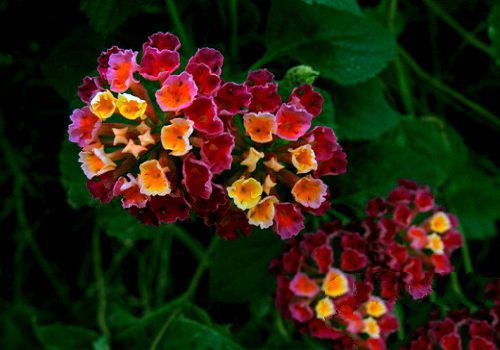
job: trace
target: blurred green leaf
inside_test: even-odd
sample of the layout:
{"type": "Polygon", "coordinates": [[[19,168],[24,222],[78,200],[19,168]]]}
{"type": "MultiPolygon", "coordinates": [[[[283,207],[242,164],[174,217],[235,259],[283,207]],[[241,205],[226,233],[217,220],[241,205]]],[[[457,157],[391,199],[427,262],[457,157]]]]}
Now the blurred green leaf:
{"type": "Polygon", "coordinates": [[[95,30],[95,31],[104,35],[108,35],[114,32],[118,27],[124,23],[132,16],[138,13],[142,5],[147,7],[151,1],[149,0],[144,1],[126,0],[82,0],[80,4],[81,10],[85,12],[89,19],[90,24],[95,30]]]}
{"type": "Polygon", "coordinates": [[[497,176],[489,176],[469,163],[467,166],[460,169],[447,188],[446,197],[449,210],[453,213],[458,216],[463,232],[468,239],[482,240],[492,237],[496,235],[496,223],[500,218],[500,184],[497,176]]]}
{"type": "Polygon", "coordinates": [[[160,335],[157,349],[201,349],[199,350],[211,349],[215,350],[232,349],[238,350],[243,348],[231,339],[227,328],[214,324],[210,319],[209,315],[202,309],[192,304],[183,304],[182,299],[176,299],[169,303],[141,318],[125,317],[126,323],[121,322],[122,330],[115,330],[115,340],[117,345],[124,346],[128,349],[134,349],[141,350],[147,347],[160,335]]]}
{"type": "Polygon", "coordinates": [[[340,88],[335,91],[336,102],[335,106],[337,110],[336,118],[337,126],[336,131],[340,139],[352,140],[353,141],[368,140],[376,138],[385,132],[396,126],[400,119],[400,115],[388,104],[384,96],[380,82],[375,79],[372,79],[367,82],[348,87],[340,88]]]}
{"type": "Polygon", "coordinates": [[[96,69],[97,65],[96,59],[99,54],[99,48],[103,46],[103,42],[102,38],[94,33],[89,32],[88,28],[82,27],[78,27],[73,32],[68,34],[60,43],[53,48],[48,57],[42,64],[41,68],[46,82],[59,93],[59,95],[69,102],[78,100],[76,91],[76,87],[80,85],[84,76],[96,69]]]}
{"type": "Polygon", "coordinates": [[[45,349],[50,350],[85,350],[92,349],[93,343],[99,336],[95,331],[80,327],[60,324],[56,324],[44,326],[36,325],[35,323],[35,333],[38,339],[45,349]]]}
{"type": "Polygon", "coordinates": [[[114,202],[106,205],[104,205],[97,210],[97,219],[102,228],[105,230],[108,235],[115,237],[121,240],[133,240],[152,239],[157,237],[160,235],[171,232],[175,230],[183,230],[176,224],[163,224],[159,226],[155,226],[142,224],[139,220],[134,217],[121,207],[121,206],[116,199],[114,202]]]}
{"type": "Polygon", "coordinates": [[[273,279],[268,271],[268,267],[271,259],[278,255],[281,251],[282,242],[276,234],[270,230],[256,230],[248,237],[220,242],[210,267],[209,292],[212,300],[233,303],[237,303],[249,301],[257,295],[261,295],[272,291],[273,279]]]}
{"type": "Polygon", "coordinates": [[[324,103],[322,108],[322,112],[316,117],[313,120],[313,125],[320,125],[327,126],[333,128],[336,132],[337,127],[335,111],[334,106],[331,95],[326,90],[315,88],[315,90],[319,92],[324,98],[324,103]]]}
{"type": "Polygon", "coordinates": [[[344,11],[352,13],[356,15],[362,15],[361,10],[356,0],[302,0],[308,4],[319,4],[327,6],[337,10],[344,11]]]}
{"type": "Polygon", "coordinates": [[[488,34],[491,41],[491,45],[497,64],[500,64],[500,3],[492,7],[488,21],[488,34]]]}
{"type": "Polygon", "coordinates": [[[267,49],[263,62],[285,55],[309,65],[314,69],[319,71],[322,77],[334,80],[344,85],[350,85],[365,81],[374,76],[387,66],[388,62],[394,58],[396,53],[396,42],[393,36],[381,25],[367,18],[357,16],[321,5],[308,5],[302,2],[282,0],[274,0],[270,11],[266,37],[267,49]]]}
{"type": "Polygon", "coordinates": [[[398,180],[402,178],[412,179],[421,183],[430,185],[434,189],[443,184],[452,170],[456,168],[457,163],[462,163],[464,155],[456,150],[460,147],[455,144],[461,140],[454,140],[455,131],[449,126],[434,118],[427,119],[410,119],[402,120],[400,126],[387,134],[382,138],[366,144],[361,145],[348,152],[348,175],[334,180],[334,188],[339,189],[340,195],[337,200],[346,204],[352,205],[359,210],[363,210],[366,201],[377,195],[384,195],[395,186],[398,180]]]}
{"type": "Polygon", "coordinates": [[[62,144],[61,150],[59,156],[59,167],[61,175],[61,183],[66,191],[67,201],[75,209],[90,205],[96,202],[91,196],[86,186],[86,182],[87,180],[82,170],[79,165],[78,158],[78,154],[79,150],[78,146],[65,139],[62,144]]]}
{"type": "Polygon", "coordinates": [[[228,332],[222,327],[211,324],[207,325],[195,320],[194,320],[181,316],[173,322],[164,336],[163,339],[164,348],[178,349],[217,350],[237,350],[244,349],[240,345],[233,341],[229,336],[228,332]]]}

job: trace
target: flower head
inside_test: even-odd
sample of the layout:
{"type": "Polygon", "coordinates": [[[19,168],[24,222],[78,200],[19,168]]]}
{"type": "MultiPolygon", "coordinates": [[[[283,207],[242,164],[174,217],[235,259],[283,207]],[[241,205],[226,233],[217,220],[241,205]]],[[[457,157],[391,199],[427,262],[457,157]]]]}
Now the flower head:
{"type": "MultiPolygon", "coordinates": [[[[209,226],[214,226],[219,235],[228,239],[250,234],[252,227],[271,228],[283,239],[291,238],[304,229],[305,215],[324,215],[330,208],[329,200],[331,193],[322,176],[340,174],[346,171],[346,156],[331,129],[324,126],[312,126],[314,117],[321,111],[322,97],[311,85],[298,86],[289,97],[281,97],[278,83],[271,72],[265,69],[249,72],[245,82],[224,81],[221,77],[224,58],[221,52],[211,48],[200,48],[182,67],[179,53],[180,41],[174,34],[158,32],[149,36],[142,46],[141,52],[113,46],[99,55],[96,76],[85,77],[77,92],[85,106],[73,111],[68,131],[70,139],[81,147],[80,162],[89,180],[87,184],[93,196],[104,202],[117,198],[125,209],[144,223],[155,225],[187,219],[194,212],[209,226]]],[[[315,314],[313,308],[306,309],[297,304],[291,310],[302,317],[315,314]]],[[[323,248],[314,253],[316,258],[328,262],[328,250],[323,248]]],[[[424,192],[421,196],[422,208],[429,203],[424,192]]]]}

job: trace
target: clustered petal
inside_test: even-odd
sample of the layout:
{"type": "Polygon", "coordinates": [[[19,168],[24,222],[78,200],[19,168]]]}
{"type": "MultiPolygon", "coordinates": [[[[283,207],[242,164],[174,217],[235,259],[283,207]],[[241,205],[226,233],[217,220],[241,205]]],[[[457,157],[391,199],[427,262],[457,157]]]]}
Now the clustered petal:
{"type": "MultiPolygon", "coordinates": [[[[322,176],[343,174],[346,170],[346,157],[331,128],[324,126],[313,126],[313,119],[322,112],[323,97],[312,85],[297,86],[289,96],[280,96],[278,83],[270,71],[263,69],[249,72],[244,82],[224,81],[221,77],[224,58],[220,51],[210,48],[201,48],[181,66],[180,41],[174,34],[158,32],[149,36],[139,52],[113,46],[99,55],[96,76],[85,77],[77,93],[85,106],[73,111],[68,131],[70,140],[81,147],[79,159],[88,181],[87,185],[92,195],[105,203],[117,197],[125,209],[144,223],[154,225],[184,220],[194,212],[209,226],[214,226],[220,236],[230,239],[249,234],[253,227],[272,228],[283,240],[294,236],[304,229],[305,214],[322,215],[329,209],[331,192],[322,176]]],[[[331,311],[326,300],[318,310],[325,316],[331,311]]],[[[306,311],[297,303],[293,312],[315,314],[313,308],[306,311]]],[[[421,207],[428,205],[429,199],[427,193],[421,193],[421,207]]],[[[324,259],[325,250],[317,250],[316,257],[324,259]]]]}
{"type": "Polygon", "coordinates": [[[500,341],[499,323],[500,315],[500,278],[487,285],[485,293],[487,298],[494,303],[494,305],[480,310],[473,313],[466,309],[462,310],[450,310],[442,320],[437,312],[431,314],[431,321],[416,330],[408,346],[401,350],[435,349],[452,350],[470,349],[471,350],[496,350],[500,341]]]}
{"type": "Polygon", "coordinates": [[[320,339],[327,339],[333,342],[333,348],[346,348],[346,344],[355,344],[357,349],[385,349],[385,343],[390,334],[397,330],[399,324],[393,313],[394,302],[376,295],[374,284],[361,273],[362,268],[358,269],[356,274],[351,274],[343,268],[341,263],[334,258],[334,250],[348,246],[353,250],[357,249],[362,250],[363,239],[356,234],[345,232],[339,222],[327,226],[332,230],[334,226],[337,230],[330,234],[326,229],[321,229],[316,233],[308,233],[299,238],[295,237],[288,241],[283,254],[271,263],[270,269],[277,277],[276,306],[283,317],[291,319],[300,330],[320,339]],[[374,341],[381,347],[374,347],[374,341]]]}
{"type": "MultiPolygon", "coordinates": [[[[386,349],[386,340],[399,326],[392,307],[405,289],[415,300],[427,296],[432,290],[432,283],[435,276],[449,274],[452,269],[450,254],[461,245],[461,235],[455,230],[458,224],[456,218],[434,203],[434,197],[427,186],[420,186],[410,180],[401,180],[397,188],[390,192],[387,198],[377,197],[369,201],[366,209],[367,217],[360,221],[344,223],[337,221],[323,224],[316,233],[309,233],[289,240],[282,255],[271,262],[270,269],[277,277],[276,306],[283,317],[292,319],[301,332],[306,332],[316,338],[332,340],[334,348],[386,349]]],[[[322,186],[310,174],[296,182],[293,192],[296,201],[305,207],[314,203],[314,196],[322,186]]],[[[280,208],[284,203],[275,204],[276,216],[286,224],[293,225],[291,210],[281,215],[280,208]]],[[[454,333],[440,343],[441,347],[458,343],[454,333]]],[[[495,294],[500,301],[500,284],[495,294]]],[[[414,346],[410,350],[432,348],[414,346]]]]}

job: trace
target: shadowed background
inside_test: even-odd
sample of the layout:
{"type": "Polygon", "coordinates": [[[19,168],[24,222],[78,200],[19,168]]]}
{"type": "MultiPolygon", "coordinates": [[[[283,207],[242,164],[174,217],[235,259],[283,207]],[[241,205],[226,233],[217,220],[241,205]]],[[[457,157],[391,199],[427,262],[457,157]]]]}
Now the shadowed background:
{"type": "MultiPolygon", "coordinates": [[[[199,219],[159,229],[141,226],[115,206],[98,206],[90,199],[76,161],[77,149],[65,141],[71,109],[81,106],[75,91],[84,76],[95,72],[97,55],[112,45],[138,50],[147,36],[157,31],[172,31],[183,39],[182,58],[187,59],[197,47],[216,47],[225,55],[223,77],[243,81],[249,68],[267,67],[280,81],[290,67],[306,63],[321,73],[315,85],[324,91],[331,112],[325,123],[333,127],[349,157],[348,173],[332,181],[334,214],[308,224],[313,227],[337,214],[346,217],[359,216],[367,199],[378,194],[384,195],[401,176],[430,184],[442,204],[460,217],[469,252],[456,253],[454,259],[464,292],[471,299],[480,299],[482,288],[489,278],[498,276],[496,223],[498,219],[498,108],[500,61],[500,8],[495,1],[359,1],[362,10],[352,1],[253,1],[247,0],[199,1],[174,1],[86,0],[66,2],[0,1],[2,44],[0,51],[1,86],[0,131],[2,202],[0,213],[2,238],[0,260],[0,347],[4,349],[106,349],[104,334],[110,335],[114,348],[149,349],[173,313],[169,302],[189,288],[212,234],[199,219]],[[366,23],[375,23],[382,32],[369,43],[347,33],[320,40],[314,28],[334,27],[345,16],[359,16],[361,34],[366,23]],[[336,65],[352,58],[363,68],[350,74],[337,70],[336,65]],[[303,23],[309,41],[298,43],[292,29],[303,23]],[[360,57],[337,57],[338,52],[360,49],[360,57]]],[[[266,269],[271,258],[280,252],[281,242],[268,232],[256,232],[248,239],[221,243],[209,259],[208,273],[200,275],[191,309],[184,316],[187,321],[161,336],[157,348],[190,348],[192,334],[201,334],[203,339],[195,343],[201,349],[266,348],[321,348],[321,344],[297,334],[289,324],[280,320],[273,306],[273,281],[266,269]]],[[[437,284],[438,300],[417,303],[418,313],[409,309],[404,325],[408,332],[424,322],[431,307],[450,308],[461,304],[461,297],[450,292],[449,280],[444,279],[437,284]]],[[[394,349],[406,339],[398,339],[394,349]]]]}

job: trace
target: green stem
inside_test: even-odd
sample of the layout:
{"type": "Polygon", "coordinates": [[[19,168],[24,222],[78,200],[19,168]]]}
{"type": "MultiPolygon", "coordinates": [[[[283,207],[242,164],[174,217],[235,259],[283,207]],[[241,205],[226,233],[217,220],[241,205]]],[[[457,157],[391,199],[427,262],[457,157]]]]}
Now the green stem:
{"type": "Polygon", "coordinates": [[[464,305],[472,312],[478,311],[478,307],[468,299],[462,290],[459,282],[457,273],[453,271],[450,275],[451,281],[451,285],[454,292],[459,296],[462,303],[464,305]]]}
{"type": "Polygon", "coordinates": [[[396,315],[398,319],[398,329],[397,331],[398,335],[398,339],[402,341],[403,340],[405,339],[404,320],[404,315],[403,310],[401,304],[397,303],[395,305],[395,309],[396,315]]]}
{"type": "MultiPolygon", "coordinates": [[[[149,314],[151,310],[148,290],[147,283],[147,274],[146,263],[144,255],[140,255],[138,259],[138,285],[140,296],[140,298],[145,314],[149,314]]],[[[148,269],[150,268],[148,265],[148,269]]]]}
{"type": "Polygon", "coordinates": [[[157,334],[152,343],[149,349],[150,350],[156,350],[159,344],[165,333],[171,324],[175,319],[180,312],[181,312],[182,308],[179,308],[172,312],[172,313],[167,319],[160,330],[157,334]]]}
{"type": "MultiPolygon", "coordinates": [[[[65,286],[58,281],[50,264],[43,255],[39,246],[34,238],[34,234],[25,211],[24,198],[24,189],[28,181],[24,174],[26,173],[19,164],[19,160],[24,158],[17,154],[5,135],[4,126],[4,115],[0,111],[0,149],[3,154],[5,162],[11,174],[13,182],[13,192],[14,208],[16,215],[20,236],[18,242],[21,245],[27,244],[31,251],[38,265],[46,276],[58,297],[65,305],[70,305],[71,301],[68,296],[65,286]],[[21,242],[23,238],[25,242],[21,242]]],[[[18,248],[16,256],[16,264],[21,263],[21,259],[24,249],[18,248]]],[[[16,288],[21,288],[21,281],[19,280],[15,283],[16,288]]]]}
{"type": "Polygon", "coordinates": [[[174,0],[166,0],[167,9],[169,13],[171,20],[178,35],[187,54],[191,54],[194,53],[194,46],[192,42],[190,37],[188,37],[186,33],[185,28],[179,15],[177,7],[174,0]]]}
{"type": "Polygon", "coordinates": [[[150,350],[156,350],[169,326],[186,305],[193,298],[202,276],[205,271],[209,266],[210,259],[212,254],[215,250],[220,240],[219,236],[214,235],[209,245],[203,255],[187,289],[179,298],[175,299],[174,303],[178,303],[179,305],[171,314],[155,337],[149,349],[150,350]]]}
{"type": "Polygon", "coordinates": [[[239,56],[238,49],[239,49],[238,44],[238,0],[229,0],[230,11],[231,29],[231,35],[230,50],[233,62],[236,62],[239,56]]]}
{"type": "Polygon", "coordinates": [[[479,122],[485,123],[492,126],[497,130],[500,130],[500,120],[492,113],[480,105],[476,103],[442,82],[423,70],[418,64],[404,49],[400,48],[399,53],[411,69],[422,79],[426,81],[435,88],[441,91],[453,99],[459,102],[476,113],[465,114],[479,122]]]}
{"type": "Polygon", "coordinates": [[[461,231],[459,231],[462,232],[462,244],[461,251],[464,264],[464,268],[466,273],[472,273],[475,271],[474,270],[469,250],[467,239],[464,234],[462,229],[461,231]]]}
{"type": "Polygon", "coordinates": [[[102,267],[102,261],[100,243],[100,229],[99,225],[95,222],[93,232],[92,247],[93,261],[94,271],[98,292],[97,320],[97,323],[100,330],[106,338],[109,345],[110,339],[110,331],[106,321],[107,298],[105,282],[102,267]]]}
{"type": "Polygon", "coordinates": [[[221,239],[215,234],[208,247],[199,263],[199,264],[187,289],[183,295],[183,296],[187,301],[193,298],[202,276],[205,271],[209,266],[210,259],[211,255],[221,239]]]}
{"type": "Polygon", "coordinates": [[[104,275],[105,280],[109,280],[116,272],[120,266],[125,257],[128,255],[134,246],[134,242],[130,240],[123,241],[123,245],[119,251],[115,254],[114,255],[113,259],[104,275]]]}
{"type": "MultiPolygon", "coordinates": [[[[404,69],[399,56],[395,60],[395,66],[398,79],[398,82],[404,106],[407,113],[413,116],[415,115],[415,113],[412,96],[409,85],[406,73],[404,69]]],[[[395,36],[397,35],[395,27],[395,21],[398,8],[398,0],[391,0],[389,9],[388,26],[391,33],[395,36]]]]}
{"type": "Polygon", "coordinates": [[[265,64],[271,61],[276,57],[279,55],[273,54],[267,54],[267,53],[249,67],[249,71],[255,70],[260,68],[265,64]]]}
{"type": "Polygon", "coordinates": [[[475,37],[474,35],[465,29],[457,22],[450,16],[438,5],[431,0],[424,0],[425,4],[440,18],[458,33],[470,44],[491,57],[493,57],[493,53],[489,46],[475,37]]]}
{"type": "Polygon", "coordinates": [[[163,302],[168,282],[169,264],[169,258],[171,254],[172,240],[172,235],[166,234],[163,239],[164,241],[161,247],[160,255],[159,259],[160,263],[158,274],[156,290],[156,301],[157,305],[161,305],[163,302]]]}
{"type": "Polygon", "coordinates": [[[198,260],[202,259],[204,254],[202,245],[196,240],[191,237],[187,232],[180,228],[175,228],[166,234],[171,234],[185,246],[186,246],[197,259],[198,260]]]}

